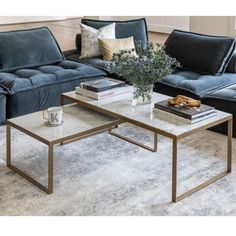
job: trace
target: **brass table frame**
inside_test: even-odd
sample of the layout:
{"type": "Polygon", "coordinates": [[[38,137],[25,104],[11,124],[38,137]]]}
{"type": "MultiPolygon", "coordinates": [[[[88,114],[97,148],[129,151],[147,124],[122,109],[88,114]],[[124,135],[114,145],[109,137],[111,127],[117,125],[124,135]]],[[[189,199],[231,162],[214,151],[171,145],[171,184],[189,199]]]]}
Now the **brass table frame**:
{"type": "Polygon", "coordinates": [[[172,139],[172,201],[177,202],[204,188],[205,187],[231,173],[232,169],[232,115],[228,113],[228,116],[190,131],[178,136],[170,133],[166,133],[162,131],[126,117],[123,117],[122,115],[111,112],[107,110],[85,102],[81,100],[71,97],[65,93],[66,94],[61,94],[61,105],[64,105],[64,101],[67,100],[73,102],[91,109],[113,117],[119,119],[122,124],[126,122],[140,127],[144,129],[148,130],[154,133],[154,148],[151,148],[125,137],[113,132],[109,128],[109,133],[117,137],[151,151],[157,151],[157,141],[158,135],[162,135],[168,138],[172,139]],[[177,172],[178,150],[178,141],[197,132],[202,131],[220,124],[224,123],[227,122],[228,129],[227,138],[227,167],[225,171],[211,178],[199,185],[177,196],[177,172]]]}
{"type": "Polygon", "coordinates": [[[22,127],[17,125],[11,121],[7,120],[6,131],[6,155],[7,153],[6,164],[8,168],[9,168],[30,182],[46,193],[49,194],[53,193],[53,173],[54,145],[59,144],[77,141],[77,140],[81,139],[98,134],[99,133],[106,132],[113,128],[111,127],[116,127],[121,122],[118,120],[116,120],[108,124],[104,125],[82,132],[52,141],[51,142],[37,135],[22,127]],[[47,145],[48,147],[48,181],[47,186],[44,186],[36,180],[23,171],[18,168],[12,164],[11,149],[11,129],[12,127],[22,132],[47,145]]]}
{"type": "Polygon", "coordinates": [[[178,147],[177,149],[178,141],[181,139],[186,137],[190,135],[191,134],[187,134],[172,138],[172,200],[173,202],[177,202],[204,188],[205,187],[231,173],[232,169],[232,115],[228,118],[226,118],[200,128],[193,133],[195,133],[198,131],[205,130],[220,124],[223,123],[227,122],[228,129],[227,136],[227,166],[226,170],[222,172],[191,189],[183,193],[178,196],[177,193],[177,163],[178,157],[177,153],[178,147]]]}

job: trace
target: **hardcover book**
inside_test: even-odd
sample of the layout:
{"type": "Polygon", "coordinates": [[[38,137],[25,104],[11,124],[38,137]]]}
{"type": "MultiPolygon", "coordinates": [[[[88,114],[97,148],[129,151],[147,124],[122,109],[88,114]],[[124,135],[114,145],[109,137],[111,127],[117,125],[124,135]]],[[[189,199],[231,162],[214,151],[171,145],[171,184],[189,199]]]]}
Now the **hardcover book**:
{"type": "Polygon", "coordinates": [[[166,118],[166,117],[172,119],[189,124],[193,124],[204,120],[207,119],[208,119],[216,115],[217,113],[214,109],[211,113],[205,114],[204,114],[201,116],[197,117],[193,119],[187,119],[183,117],[176,115],[172,113],[167,112],[156,108],[153,108],[154,115],[155,114],[160,115],[166,118]]]}
{"type": "Polygon", "coordinates": [[[80,87],[84,89],[92,91],[97,93],[100,92],[106,91],[112,89],[119,87],[124,87],[126,82],[122,81],[107,77],[108,78],[99,79],[94,81],[90,81],[83,83],[80,84],[80,87]]]}
{"type": "Polygon", "coordinates": [[[128,85],[123,86],[125,87],[120,87],[105,91],[97,93],[89,90],[84,89],[80,87],[76,87],[76,93],[99,100],[116,96],[126,94],[130,94],[131,96],[133,89],[133,87],[128,85]]]}
{"type": "Polygon", "coordinates": [[[213,107],[202,104],[201,105],[200,107],[191,107],[173,106],[168,104],[168,100],[164,100],[155,104],[155,108],[177,115],[190,120],[205,115],[212,113],[214,110],[214,108],[213,107]]]}

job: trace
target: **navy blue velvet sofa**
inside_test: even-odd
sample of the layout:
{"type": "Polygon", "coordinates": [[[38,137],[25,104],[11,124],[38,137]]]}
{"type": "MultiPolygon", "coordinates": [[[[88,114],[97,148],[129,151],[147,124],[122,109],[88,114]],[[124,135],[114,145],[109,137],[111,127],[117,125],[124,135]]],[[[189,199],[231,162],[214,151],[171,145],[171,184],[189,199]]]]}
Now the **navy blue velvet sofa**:
{"type": "Polygon", "coordinates": [[[105,71],[94,67],[65,59],[65,58],[52,34],[47,27],[33,29],[5,32],[0,33],[0,123],[4,123],[6,119],[48,108],[60,104],[60,93],[73,90],[83,81],[95,79],[108,75],[105,71]]]}
{"type": "MultiPolygon", "coordinates": [[[[62,53],[55,39],[47,27],[34,29],[6,32],[0,33],[0,123],[4,123],[6,119],[55,106],[60,103],[60,95],[62,92],[71,91],[83,81],[97,79],[110,74],[105,70],[103,58],[92,58],[80,59],[80,35],[76,35],[76,49],[62,53]]],[[[183,67],[175,71],[172,75],[168,76],[161,81],[155,84],[155,91],[167,95],[174,96],[181,94],[196,98],[201,99],[203,103],[213,106],[220,110],[232,113],[234,117],[234,135],[236,138],[236,56],[233,52],[235,48],[235,41],[233,38],[208,36],[179,31],[175,31],[169,38],[166,43],[166,47],[167,53],[177,58],[181,63],[183,67]],[[200,54],[202,48],[204,57],[200,54]]],[[[147,27],[145,19],[139,19],[128,21],[116,21],[116,34],[117,38],[134,36],[135,41],[141,41],[144,48],[148,41],[147,27]]],[[[99,28],[115,21],[98,21],[85,19],[81,22],[92,27],[99,28]]],[[[217,130],[224,133],[226,132],[226,126],[218,126],[217,130]]]]}

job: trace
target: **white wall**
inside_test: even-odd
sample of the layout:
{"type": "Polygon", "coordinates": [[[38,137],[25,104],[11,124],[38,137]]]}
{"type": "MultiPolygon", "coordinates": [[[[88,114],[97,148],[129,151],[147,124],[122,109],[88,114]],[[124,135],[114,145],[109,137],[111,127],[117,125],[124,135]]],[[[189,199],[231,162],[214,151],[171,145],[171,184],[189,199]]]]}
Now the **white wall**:
{"type": "Polygon", "coordinates": [[[189,31],[189,16],[147,16],[146,18],[148,26],[149,31],[166,33],[170,33],[175,29],[189,31]]]}
{"type": "Polygon", "coordinates": [[[62,20],[68,18],[67,16],[0,16],[0,24],[8,24],[21,23],[32,22],[43,21],[58,20],[62,20]]]}
{"type": "MultiPolygon", "coordinates": [[[[235,23],[235,17],[223,16],[163,16],[90,16],[87,18],[91,18],[105,20],[126,20],[140,18],[144,17],[146,18],[149,31],[164,33],[170,33],[173,29],[177,29],[202,33],[216,35],[225,35],[236,36],[235,23]]],[[[62,20],[71,17],[67,16],[4,16],[0,16],[0,24],[9,24],[29,22],[45,21],[56,20],[62,20]]]]}
{"type": "Polygon", "coordinates": [[[188,31],[189,29],[189,16],[103,16],[99,18],[105,20],[125,20],[141,18],[145,17],[147,21],[148,29],[149,31],[165,33],[169,33],[174,29],[184,30],[188,31]]]}
{"type": "Polygon", "coordinates": [[[190,19],[190,31],[206,34],[219,35],[230,35],[230,17],[226,16],[191,16],[190,19]]]}

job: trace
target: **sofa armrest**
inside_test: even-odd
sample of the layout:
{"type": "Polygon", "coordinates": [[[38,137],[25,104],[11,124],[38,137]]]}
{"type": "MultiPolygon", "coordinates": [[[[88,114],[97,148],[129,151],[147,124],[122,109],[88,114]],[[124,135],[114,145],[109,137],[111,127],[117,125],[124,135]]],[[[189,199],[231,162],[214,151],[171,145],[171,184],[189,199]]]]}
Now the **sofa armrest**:
{"type": "Polygon", "coordinates": [[[73,50],[68,50],[63,52],[66,59],[68,60],[79,61],[80,59],[81,54],[80,53],[77,49],[71,49],[73,50]]]}
{"type": "Polygon", "coordinates": [[[75,45],[77,49],[79,52],[80,54],[81,52],[81,34],[76,34],[75,41],[75,45]]]}
{"type": "Polygon", "coordinates": [[[80,54],[80,52],[76,49],[73,49],[69,50],[63,51],[63,53],[66,58],[74,54],[80,54]]]}

